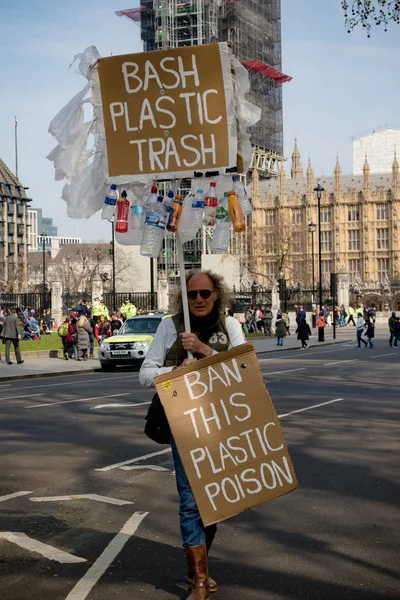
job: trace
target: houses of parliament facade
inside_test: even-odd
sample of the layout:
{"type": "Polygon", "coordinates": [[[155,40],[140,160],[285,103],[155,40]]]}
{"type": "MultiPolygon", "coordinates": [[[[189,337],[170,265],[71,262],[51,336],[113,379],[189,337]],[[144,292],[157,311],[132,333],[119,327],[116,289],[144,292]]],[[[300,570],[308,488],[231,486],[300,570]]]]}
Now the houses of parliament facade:
{"type": "MultiPolygon", "coordinates": [[[[371,174],[366,156],[362,176],[343,176],[337,159],[332,177],[322,177],[319,182],[324,190],[320,202],[322,245],[322,270],[323,280],[327,285],[331,271],[347,273],[350,285],[376,284],[376,287],[400,282],[400,232],[398,225],[400,210],[400,192],[399,165],[394,155],[391,174],[371,174]]],[[[312,284],[312,266],[314,257],[315,285],[319,282],[318,259],[318,202],[315,190],[318,183],[309,160],[305,177],[302,170],[300,154],[296,142],[292,156],[291,179],[287,178],[282,164],[278,177],[273,180],[259,181],[258,173],[254,171],[251,188],[253,210],[249,232],[251,264],[250,269],[258,283],[267,286],[282,275],[289,285],[299,285],[310,289],[312,284]],[[316,224],[315,233],[311,233],[310,223],[316,224]]]]}

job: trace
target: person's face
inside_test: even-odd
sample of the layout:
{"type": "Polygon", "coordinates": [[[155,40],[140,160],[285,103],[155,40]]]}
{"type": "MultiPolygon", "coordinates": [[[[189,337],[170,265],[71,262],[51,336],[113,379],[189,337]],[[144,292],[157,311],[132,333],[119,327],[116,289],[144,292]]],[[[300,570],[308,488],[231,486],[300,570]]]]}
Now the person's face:
{"type": "Polygon", "coordinates": [[[209,298],[204,298],[198,293],[193,299],[188,296],[189,308],[192,314],[197,317],[204,317],[211,313],[217,296],[214,290],[212,282],[206,274],[198,273],[191,278],[187,286],[188,293],[200,290],[207,290],[211,293],[209,298]]]}

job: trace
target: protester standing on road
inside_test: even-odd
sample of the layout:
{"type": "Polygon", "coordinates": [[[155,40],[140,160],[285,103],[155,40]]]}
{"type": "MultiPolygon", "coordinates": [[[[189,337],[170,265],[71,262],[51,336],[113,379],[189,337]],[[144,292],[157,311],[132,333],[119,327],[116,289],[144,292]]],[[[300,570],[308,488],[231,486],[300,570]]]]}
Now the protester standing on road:
{"type": "Polygon", "coordinates": [[[362,335],[364,331],[365,321],[364,323],[363,313],[358,311],[357,316],[357,321],[356,325],[357,329],[357,338],[358,346],[356,347],[360,348],[361,346],[361,342],[363,343],[366,348],[368,345],[366,341],[362,339],[362,335]]]}
{"type": "Polygon", "coordinates": [[[324,342],[324,332],[326,323],[325,322],[325,317],[323,311],[321,310],[318,317],[317,321],[318,335],[318,342],[324,342]]]}
{"type": "Polygon", "coordinates": [[[365,334],[368,339],[369,347],[370,348],[374,348],[374,344],[373,344],[372,340],[374,337],[375,326],[371,317],[366,322],[366,329],[365,334]]]}
{"type": "MultiPolygon", "coordinates": [[[[187,274],[187,291],[192,333],[184,333],[182,299],[179,295],[177,313],[171,317],[164,318],[161,322],[139,373],[140,383],[145,386],[154,385],[154,377],[188,365],[194,365],[197,360],[242,344],[245,340],[240,324],[235,318],[223,315],[226,307],[226,290],[222,277],[209,271],[195,271],[187,274]],[[193,359],[186,358],[188,350],[194,355],[193,359]]],[[[208,600],[210,591],[216,591],[216,582],[209,578],[207,557],[217,529],[216,525],[204,527],[199,513],[173,437],[171,441],[177,487],[180,498],[180,527],[187,561],[189,588],[188,600],[208,600]]]]}
{"type": "Polygon", "coordinates": [[[3,329],[2,333],[3,339],[3,343],[5,343],[5,360],[8,365],[13,364],[10,358],[10,351],[11,343],[13,343],[15,355],[17,360],[18,365],[24,362],[21,357],[19,342],[21,338],[21,334],[18,317],[17,317],[15,308],[11,308],[8,316],[4,317],[3,329]]]}
{"type": "Polygon", "coordinates": [[[310,347],[307,343],[308,340],[311,335],[311,330],[308,323],[307,324],[306,319],[302,318],[298,323],[298,326],[296,331],[298,340],[301,340],[302,344],[301,348],[299,349],[307,349],[310,347]]]}
{"type": "Polygon", "coordinates": [[[278,346],[283,346],[283,339],[287,334],[287,330],[285,322],[281,313],[278,313],[277,316],[275,324],[277,343],[278,346]]]}
{"type": "MultiPolygon", "coordinates": [[[[392,311],[391,316],[388,320],[389,332],[390,332],[389,345],[392,346],[393,340],[395,337],[395,331],[396,313],[392,311]]],[[[397,345],[396,342],[395,345],[397,345]]]]}

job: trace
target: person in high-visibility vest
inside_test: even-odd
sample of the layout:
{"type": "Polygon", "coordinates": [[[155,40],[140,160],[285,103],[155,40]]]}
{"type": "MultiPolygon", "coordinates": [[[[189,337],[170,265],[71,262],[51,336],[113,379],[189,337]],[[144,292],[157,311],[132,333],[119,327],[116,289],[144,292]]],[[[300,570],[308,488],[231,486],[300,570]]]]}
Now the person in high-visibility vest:
{"type": "Polygon", "coordinates": [[[136,306],[130,301],[129,297],[125,297],[124,302],[120,308],[120,312],[122,316],[124,321],[131,317],[136,316],[137,312],[136,306]]]}
{"type": "Polygon", "coordinates": [[[348,317],[347,325],[351,324],[349,323],[352,322],[353,324],[353,326],[355,326],[354,315],[355,311],[353,307],[349,306],[348,309],[348,313],[349,319],[348,317]]]}
{"type": "Polygon", "coordinates": [[[103,313],[102,304],[101,306],[100,298],[96,297],[91,307],[91,314],[96,324],[100,317],[103,313]]]}
{"type": "Polygon", "coordinates": [[[103,299],[100,300],[101,315],[103,315],[104,316],[106,321],[110,321],[110,317],[108,309],[104,303],[103,299]]]}

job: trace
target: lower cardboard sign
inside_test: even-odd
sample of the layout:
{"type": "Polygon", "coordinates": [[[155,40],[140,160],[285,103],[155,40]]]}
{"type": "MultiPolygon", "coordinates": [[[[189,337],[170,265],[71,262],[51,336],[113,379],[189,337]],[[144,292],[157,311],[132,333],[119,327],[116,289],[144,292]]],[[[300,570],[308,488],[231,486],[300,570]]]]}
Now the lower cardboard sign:
{"type": "Polygon", "coordinates": [[[267,391],[254,348],[251,344],[244,344],[233,349],[201,360],[196,364],[160,376],[155,379],[156,388],[166,413],[180,456],[202,519],[205,526],[216,523],[257,505],[290,492],[298,486],[294,471],[277,414],[267,391]]]}

